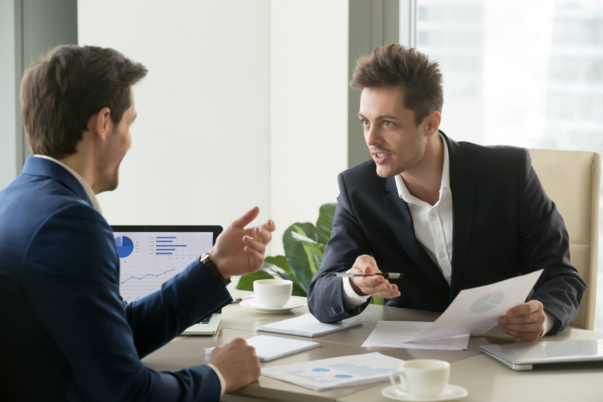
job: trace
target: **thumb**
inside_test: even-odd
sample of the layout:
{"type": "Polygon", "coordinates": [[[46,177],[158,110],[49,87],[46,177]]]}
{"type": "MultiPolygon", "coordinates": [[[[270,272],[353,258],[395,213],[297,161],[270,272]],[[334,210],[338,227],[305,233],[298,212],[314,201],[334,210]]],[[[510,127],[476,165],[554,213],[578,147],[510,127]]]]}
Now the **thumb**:
{"type": "Polygon", "coordinates": [[[247,212],[241,217],[233,222],[232,225],[234,227],[240,228],[242,229],[250,223],[258,216],[259,212],[259,207],[256,206],[247,212]]]}

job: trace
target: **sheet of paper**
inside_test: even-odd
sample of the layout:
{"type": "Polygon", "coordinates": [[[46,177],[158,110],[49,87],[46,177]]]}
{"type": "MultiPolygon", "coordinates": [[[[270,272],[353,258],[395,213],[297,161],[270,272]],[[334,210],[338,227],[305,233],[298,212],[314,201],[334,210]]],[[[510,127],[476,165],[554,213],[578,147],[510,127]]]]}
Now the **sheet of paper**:
{"type": "Polygon", "coordinates": [[[389,372],[397,371],[402,360],[376,353],[348,356],[277,366],[262,369],[262,375],[294,384],[317,391],[335,388],[365,384],[389,380],[389,372]]]}
{"type": "Polygon", "coordinates": [[[419,349],[446,350],[467,350],[470,334],[455,337],[443,338],[431,340],[412,341],[417,337],[431,325],[431,322],[388,321],[379,321],[377,325],[365,342],[361,347],[381,347],[396,348],[419,349]]]}
{"type": "Polygon", "coordinates": [[[483,333],[488,331],[497,325],[497,317],[506,315],[508,310],[524,303],[543,271],[543,269],[535,272],[477,288],[462,290],[443,314],[413,341],[451,337],[462,335],[483,333]]]}

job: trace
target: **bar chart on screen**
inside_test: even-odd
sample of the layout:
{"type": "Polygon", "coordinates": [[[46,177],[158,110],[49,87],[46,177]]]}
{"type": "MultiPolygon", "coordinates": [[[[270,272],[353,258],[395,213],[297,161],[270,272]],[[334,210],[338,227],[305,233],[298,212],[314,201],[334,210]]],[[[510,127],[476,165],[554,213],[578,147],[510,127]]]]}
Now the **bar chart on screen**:
{"type": "Polygon", "coordinates": [[[213,243],[213,233],[198,233],[194,232],[186,233],[163,233],[133,232],[131,233],[114,233],[115,240],[120,262],[120,293],[124,301],[130,303],[140,299],[160,289],[162,284],[184,270],[189,265],[210,249],[213,243]]]}

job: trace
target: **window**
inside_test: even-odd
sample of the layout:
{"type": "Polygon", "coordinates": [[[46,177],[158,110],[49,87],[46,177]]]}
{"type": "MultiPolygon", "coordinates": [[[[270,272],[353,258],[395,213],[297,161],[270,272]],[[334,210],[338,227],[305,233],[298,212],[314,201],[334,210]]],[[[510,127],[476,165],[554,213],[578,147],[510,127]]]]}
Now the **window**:
{"type": "MultiPolygon", "coordinates": [[[[442,130],[456,140],[464,140],[487,145],[502,144],[540,148],[595,151],[603,155],[603,0],[513,0],[499,1],[477,0],[416,0],[416,47],[439,62],[444,76],[444,102],[442,130]]],[[[599,260],[599,293],[596,323],[596,329],[603,330],[603,263],[603,249],[600,240],[599,260]]],[[[603,236],[603,211],[601,211],[600,236],[603,236]]]]}

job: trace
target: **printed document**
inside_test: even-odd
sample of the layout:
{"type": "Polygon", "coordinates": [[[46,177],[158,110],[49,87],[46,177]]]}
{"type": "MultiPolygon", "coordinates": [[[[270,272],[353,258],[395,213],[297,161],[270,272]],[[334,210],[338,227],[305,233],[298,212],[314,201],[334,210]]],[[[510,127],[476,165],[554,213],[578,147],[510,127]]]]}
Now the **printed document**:
{"type": "Polygon", "coordinates": [[[462,335],[484,333],[497,326],[497,318],[507,314],[508,310],[524,303],[544,270],[540,270],[535,272],[477,288],[462,290],[452,303],[440,317],[414,340],[435,339],[462,335]]]}
{"type": "Polygon", "coordinates": [[[497,318],[506,314],[509,309],[524,303],[543,271],[543,269],[535,272],[477,288],[462,290],[447,309],[434,323],[385,322],[380,321],[362,347],[430,348],[444,350],[459,350],[466,349],[470,335],[487,332],[497,325],[497,318]]]}
{"type": "Polygon", "coordinates": [[[428,340],[412,341],[416,338],[432,324],[431,322],[384,321],[379,321],[377,325],[362,347],[377,347],[438,350],[467,350],[470,334],[454,337],[443,338],[428,340]]]}
{"type": "Polygon", "coordinates": [[[380,354],[375,352],[366,354],[341,357],[263,368],[262,375],[294,384],[317,391],[379,382],[389,380],[389,373],[398,370],[401,360],[380,354]]]}

